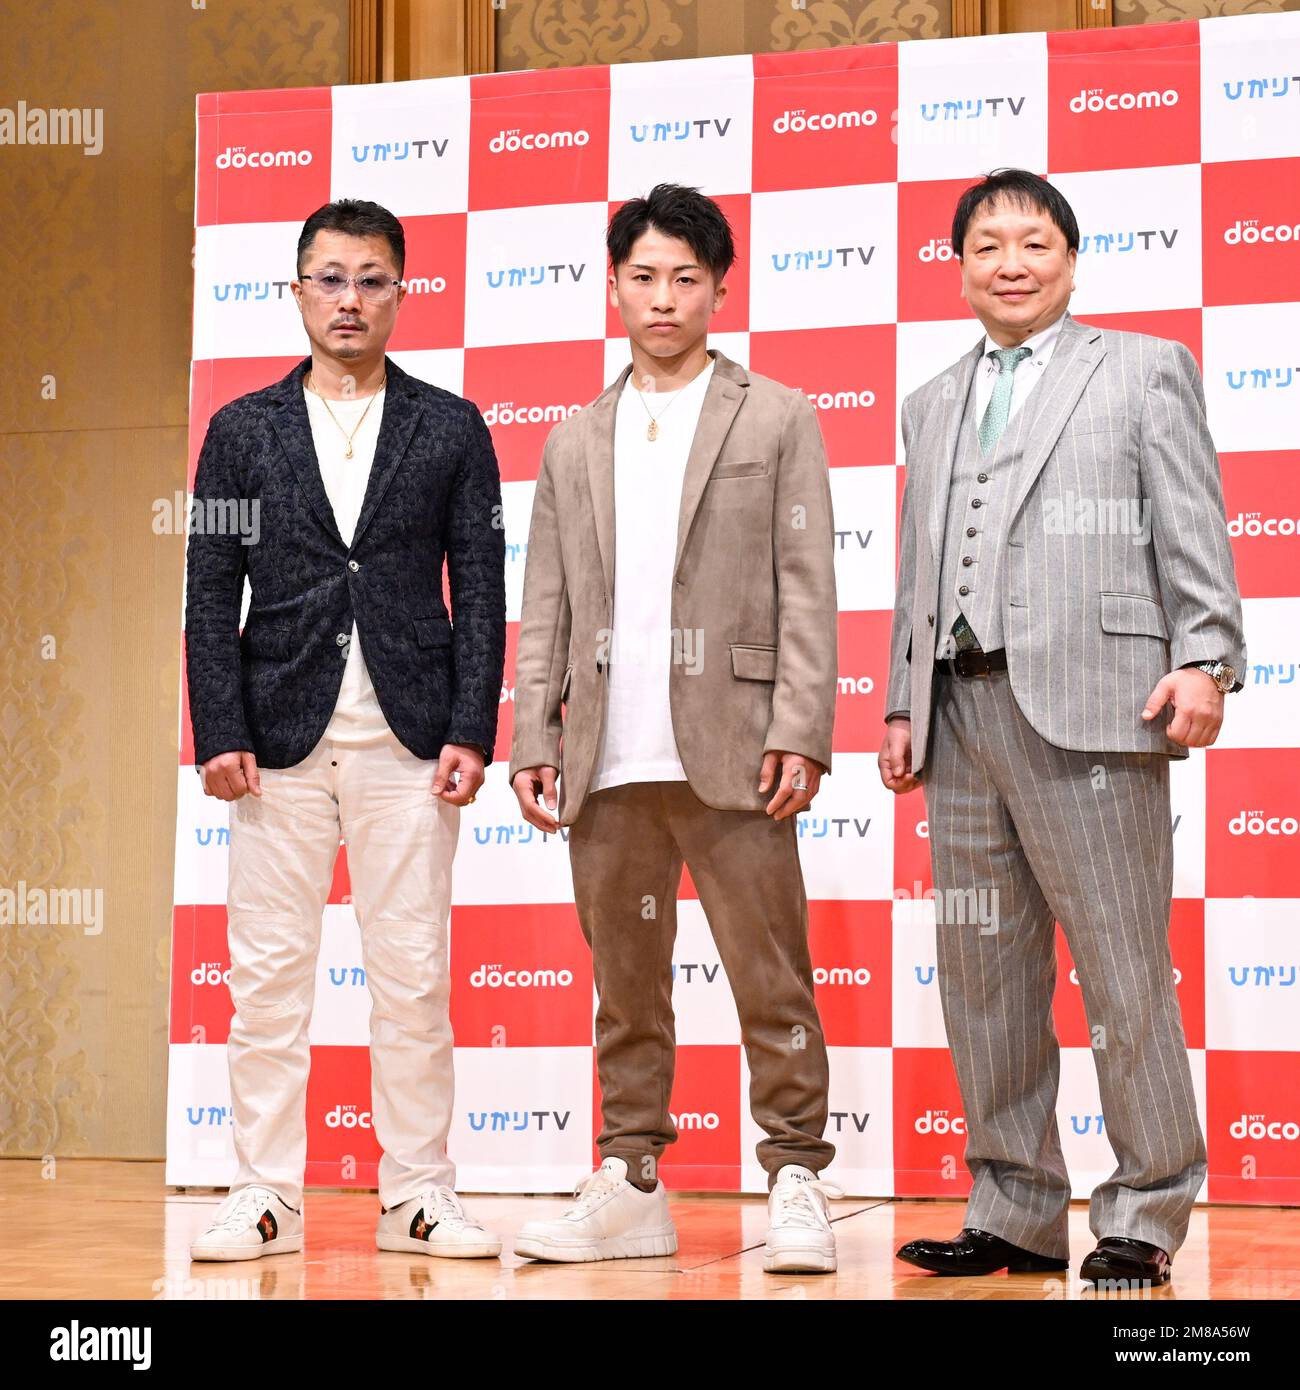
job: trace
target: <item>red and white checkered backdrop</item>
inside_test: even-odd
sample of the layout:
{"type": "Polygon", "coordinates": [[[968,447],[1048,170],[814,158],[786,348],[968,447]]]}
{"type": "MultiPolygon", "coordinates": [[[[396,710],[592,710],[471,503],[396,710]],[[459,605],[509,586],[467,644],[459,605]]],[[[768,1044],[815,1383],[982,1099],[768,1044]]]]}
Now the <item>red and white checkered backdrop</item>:
{"type": "MultiPolygon", "coordinates": [[[[1201,363],[1245,610],[1250,665],[1217,744],[1174,769],[1173,961],[1211,1164],[1204,1200],[1300,1202],[1300,540],[1300,13],[1074,33],[1017,35],[345,87],[209,94],[198,97],[190,481],[211,412],[283,376],[308,349],[289,287],[302,220],[336,196],[375,199],[404,222],[409,291],[388,347],[406,371],[473,399],[491,425],[504,483],[509,640],[496,757],[475,807],[463,815],[450,922],[456,1099],[450,1146],[463,1190],[564,1191],[592,1164],[598,1120],[591,963],[575,917],[565,842],[525,825],[505,777],[512,730],[513,664],[531,501],[544,438],[555,421],[591,402],[628,359],[627,339],[607,302],[604,228],[617,205],[662,180],[698,185],[722,205],[736,233],[738,259],[710,340],[736,360],[805,392],[817,406],[831,466],[841,631],[834,773],[799,824],[817,994],[830,1050],[832,1175],[853,1195],[965,1195],[964,1124],[939,1008],[924,799],[886,793],[877,776],[903,467],[897,420],[901,398],[976,342],[948,235],[958,192],[990,167],[1020,165],[1051,177],[1074,206],[1083,235],[1071,312],[1084,322],[1182,339],[1201,363]]],[[[178,786],[166,1180],[224,1186],[234,1173],[225,1050],[230,1014],[225,909],[228,804],[202,795],[184,706],[178,786]]],[[[680,1135],[661,1167],[669,1187],[763,1191],[737,1016],[706,922],[687,877],[673,967],[679,1053],[671,1107],[680,1135]]],[[[325,914],[313,1021],[307,1182],[374,1187],[378,1149],[369,1114],[368,1003],[343,847],[325,914]]],[[[1055,1010],[1062,1055],[1059,1125],[1078,1196],[1112,1169],[1077,981],[1063,939],[1055,1010]]]]}

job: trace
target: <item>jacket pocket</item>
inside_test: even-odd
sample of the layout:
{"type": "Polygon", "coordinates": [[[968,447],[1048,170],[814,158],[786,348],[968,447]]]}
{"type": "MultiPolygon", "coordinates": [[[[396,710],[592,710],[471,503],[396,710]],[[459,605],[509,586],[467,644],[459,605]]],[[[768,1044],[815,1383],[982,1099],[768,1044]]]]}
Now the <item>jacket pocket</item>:
{"type": "Polygon", "coordinates": [[[421,647],[442,646],[450,644],[451,638],[451,627],[448,620],[441,616],[426,617],[412,620],[416,641],[421,647]]]}
{"type": "Polygon", "coordinates": [[[768,461],[761,459],[720,462],[715,465],[709,476],[710,480],[765,475],[769,472],[768,461]]]}
{"type": "Polygon", "coordinates": [[[1101,592],[1100,620],[1102,629],[1110,633],[1144,635],[1168,640],[1168,628],[1164,612],[1158,601],[1147,596],[1109,592],[1101,592]]]}
{"type": "Polygon", "coordinates": [[[731,644],[730,648],[732,663],[733,676],[738,679],[765,681],[775,681],[776,673],[777,650],[775,646],[740,644],[731,644]]]}
{"type": "Polygon", "coordinates": [[[269,623],[254,619],[247,623],[242,635],[242,644],[248,655],[259,658],[288,659],[292,644],[292,631],[288,624],[269,623]]]}

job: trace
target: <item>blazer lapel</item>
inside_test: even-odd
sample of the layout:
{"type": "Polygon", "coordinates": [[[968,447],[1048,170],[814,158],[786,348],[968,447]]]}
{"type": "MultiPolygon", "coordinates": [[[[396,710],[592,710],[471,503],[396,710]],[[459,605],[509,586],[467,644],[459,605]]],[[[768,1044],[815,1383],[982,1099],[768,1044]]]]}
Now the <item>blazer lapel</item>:
{"type": "Polygon", "coordinates": [[[678,529],[673,572],[675,576],[707,481],[733,421],[745,397],[749,377],[742,367],[716,349],[711,351],[714,361],[714,369],[706,390],[684,473],[679,512],[678,529]]]}
{"type": "Polygon", "coordinates": [[[303,393],[303,379],[312,362],[309,355],[279,383],[279,391],[272,417],[272,423],[283,450],[312,509],[326,531],[342,545],[342,539],[321,477],[303,393]]]}
{"type": "Polygon", "coordinates": [[[1069,419],[1092,374],[1105,354],[1101,330],[1080,324],[1067,313],[1062,323],[1061,332],[1041,380],[1030,394],[1018,415],[1027,417],[1022,423],[1027,439],[1007,513],[1008,523],[1014,519],[1042,469],[1064,426],[1069,419]]]}
{"type": "Polygon", "coordinates": [[[588,435],[585,444],[588,478],[604,579],[606,596],[612,596],[613,586],[615,534],[614,481],[614,438],[617,404],[624,385],[633,368],[630,362],[617,379],[592,404],[587,421],[588,435]]]}
{"type": "Polygon", "coordinates": [[[953,366],[949,374],[954,380],[954,394],[943,417],[937,459],[933,476],[929,481],[928,528],[932,555],[938,560],[942,556],[943,532],[947,510],[949,488],[962,419],[970,393],[975,371],[982,357],[984,338],[982,334],[979,342],[953,366]]]}
{"type": "Polygon", "coordinates": [[[424,405],[411,377],[386,356],[387,383],[384,406],[374,458],[352,541],[353,548],[359,542],[405,454],[424,411],[424,405]]]}

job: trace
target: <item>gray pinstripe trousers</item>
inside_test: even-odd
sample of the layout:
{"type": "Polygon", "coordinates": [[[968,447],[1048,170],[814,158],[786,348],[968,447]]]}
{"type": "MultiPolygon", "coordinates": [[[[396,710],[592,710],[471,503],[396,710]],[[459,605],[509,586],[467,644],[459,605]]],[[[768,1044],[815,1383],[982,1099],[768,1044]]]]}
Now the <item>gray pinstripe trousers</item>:
{"type": "Polygon", "coordinates": [[[934,881],[940,904],[972,888],[996,904],[996,927],[939,923],[937,965],[945,1022],[969,1131],[965,1159],[974,1179],[965,1222],[1048,1257],[1068,1258],[1067,1217],[1070,1189],[1055,1118],[1060,1056],[1051,1016],[1056,970],[1054,920],[1060,920],[1074,958],[1092,1039],[1106,1132],[1118,1167],[1092,1194],[1089,1223],[1095,1236],[1130,1236],[1175,1252],[1181,1244],[1207,1165],[1173,975],[1168,939],[1173,859],[1168,758],[1162,754],[1073,752],[1046,743],[1023,717],[1004,670],[982,679],[937,675],[931,746],[924,773],[934,881]]]}

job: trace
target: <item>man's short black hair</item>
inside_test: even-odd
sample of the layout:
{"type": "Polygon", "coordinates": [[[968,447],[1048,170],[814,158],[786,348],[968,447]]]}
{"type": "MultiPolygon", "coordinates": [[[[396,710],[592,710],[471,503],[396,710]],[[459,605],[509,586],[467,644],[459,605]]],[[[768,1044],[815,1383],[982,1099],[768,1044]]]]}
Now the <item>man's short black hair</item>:
{"type": "Polygon", "coordinates": [[[613,270],[628,261],[635,241],[652,226],[664,235],[684,241],[702,266],[712,272],[715,282],[721,281],[735,260],[734,240],[728,220],[718,204],[695,188],[660,182],[646,197],[630,199],[611,218],[607,232],[607,246],[613,270]]]}
{"type": "Polygon", "coordinates": [[[995,170],[963,192],[955,209],[952,226],[952,251],[955,256],[961,257],[967,232],[974,217],[982,208],[1000,201],[1009,203],[1022,209],[1046,214],[1066,238],[1067,249],[1077,251],[1079,246],[1079,230],[1073,210],[1062,194],[1048,181],[1029,171],[1013,168],[1003,168],[995,170]]]}
{"type": "Polygon", "coordinates": [[[305,257],[319,231],[333,231],[356,237],[382,236],[389,242],[396,268],[397,278],[402,278],[404,273],[405,247],[404,231],[398,218],[379,204],[365,200],[341,199],[324,205],[311,214],[304,224],[298,241],[296,263],[297,275],[301,278],[305,257]]]}

